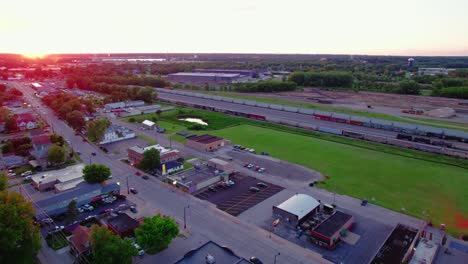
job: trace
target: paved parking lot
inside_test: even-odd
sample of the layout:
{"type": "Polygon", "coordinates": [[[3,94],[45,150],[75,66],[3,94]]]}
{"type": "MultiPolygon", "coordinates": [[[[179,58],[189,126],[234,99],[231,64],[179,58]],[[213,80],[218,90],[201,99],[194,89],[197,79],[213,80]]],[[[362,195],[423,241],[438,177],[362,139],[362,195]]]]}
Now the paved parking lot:
{"type": "MultiPolygon", "coordinates": [[[[151,145],[150,143],[140,138],[136,137],[134,138],[105,144],[101,146],[105,147],[108,151],[107,155],[111,156],[115,159],[126,158],[127,156],[127,149],[134,146],[138,146],[145,147],[151,145]]],[[[104,154],[104,152],[100,151],[101,152],[97,154],[104,154]]]]}
{"type": "Polygon", "coordinates": [[[284,189],[285,188],[268,183],[265,183],[269,186],[265,188],[261,188],[259,192],[252,192],[248,189],[251,187],[256,187],[256,184],[262,181],[251,177],[239,174],[230,177],[236,184],[226,189],[218,188],[216,192],[211,191],[207,189],[195,194],[195,196],[201,199],[207,200],[217,205],[218,208],[234,216],[237,216],[246,210],[270,197],[284,189]]]}

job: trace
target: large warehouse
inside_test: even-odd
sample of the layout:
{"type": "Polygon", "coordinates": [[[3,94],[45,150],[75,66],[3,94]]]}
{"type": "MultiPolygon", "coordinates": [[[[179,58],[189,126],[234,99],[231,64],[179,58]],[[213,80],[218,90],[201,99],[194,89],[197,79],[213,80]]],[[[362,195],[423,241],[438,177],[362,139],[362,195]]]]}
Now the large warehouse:
{"type": "Polygon", "coordinates": [[[190,137],[186,139],[186,146],[188,146],[197,149],[201,151],[214,151],[226,145],[227,145],[227,141],[224,139],[216,136],[205,134],[203,135],[190,137]]]}
{"type": "Polygon", "coordinates": [[[308,195],[304,194],[296,194],[277,206],[273,206],[273,215],[278,218],[284,221],[281,222],[294,226],[298,226],[309,217],[316,213],[318,211],[320,203],[314,198],[308,195]]]}
{"type": "Polygon", "coordinates": [[[167,75],[167,79],[171,82],[187,84],[223,84],[230,83],[242,77],[240,74],[228,73],[213,73],[191,72],[181,72],[167,75]]]}

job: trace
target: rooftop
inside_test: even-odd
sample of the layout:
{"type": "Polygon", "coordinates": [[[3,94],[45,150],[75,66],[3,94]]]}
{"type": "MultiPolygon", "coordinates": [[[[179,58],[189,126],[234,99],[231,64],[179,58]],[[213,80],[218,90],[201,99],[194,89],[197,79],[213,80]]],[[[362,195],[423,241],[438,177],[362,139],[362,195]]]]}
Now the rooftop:
{"type": "Polygon", "coordinates": [[[207,134],[203,134],[205,135],[201,135],[187,138],[187,140],[194,141],[199,143],[206,144],[212,143],[221,140],[223,140],[224,139],[216,136],[215,136],[207,134]]]}
{"type": "Polygon", "coordinates": [[[229,162],[227,162],[227,161],[216,158],[212,158],[208,161],[221,165],[221,166],[225,166],[229,164],[229,162]]]}
{"type": "Polygon", "coordinates": [[[84,178],[82,177],[68,181],[59,183],[54,186],[57,191],[60,192],[75,188],[82,182],[84,181],[84,178]]]}
{"type": "Polygon", "coordinates": [[[375,256],[370,263],[374,264],[391,263],[401,263],[411,244],[415,238],[418,231],[416,229],[400,224],[398,224],[394,229],[390,235],[386,240],[375,256]]]}
{"type": "Polygon", "coordinates": [[[211,168],[206,165],[196,165],[195,167],[174,175],[172,175],[166,176],[170,179],[177,182],[189,187],[205,181],[208,179],[215,177],[221,173],[223,172],[218,170],[218,174],[215,173],[216,170],[211,168]]]}
{"type": "Polygon", "coordinates": [[[148,126],[154,126],[156,123],[152,121],[148,120],[145,120],[141,123],[148,126]]]}
{"type": "Polygon", "coordinates": [[[206,258],[209,254],[213,257],[216,262],[214,263],[231,264],[240,264],[251,263],[246,260],[238,256],[229,248],[225,246],[221,246],[211,240],[198,248],[192,250],[188,252],[178,261],[174,264],[182,264],[203,263],[207,263],[206,258]]]}
{"type": "Polygon", "coordinates": [[[430,264],[434,262],[437,252],[439,245],[433,241],[427,240],[428,239],[423,239],[419,242],[418,246],[415,249],[414,254],[409,263],[410,264],[430,264]]]}
{"type": "Polygon", "coordinates": [[[129,230],[132,230],[136,228],[141,224],[136,220],[124,213],[125,214],[119,214],[115,217],[112,218],[108,220],[108,224],[112,226],[113,228],[119,232],[125,232],[129,230]]]}
{"type": "Polygon", "coordinates": [[[338,211],[335,212],[335,213],[320,224],[314,229],[314,231],[323,235],[327,237],[331,237],[334,234],[342,229],[344,224],[346,224],[352,217],[352,216],[342,212],[338,211]]]}
{"type": "Polygon", "coordinates": [[[32,138],[32,144],[35,145],[45,145],[52,144],[51,140],[50,142],[50,137],[47,135],[39,135],[41,136],[36,136],[32,138]]]}
{"type": "Polygon", "coordinates": [[[240,75],[241,74],[227,73],[210,73],[192,72],[182,72],[178,73],[175,73],[167,75],[170,76],[190,76],[209,77],[226,77],[230,78],[239,77],[240,75]]]}
{"type": "Polygon", "coordinates": [[[61,183],[77,179],[82,178],[83,174],[83,168],[86,166],[83,164],[76,164],[78,165],[73,165],[59,170],[55,170],[37,174],[33,176],[32,177],[32,181],[43,184],[51,182],[56,182],[61,183]]]}
{"type": "Polygon", "coordinates": [[[310,212],[320,205],[320,203],[314,198],[308,195],[304,194],[295,194],[287,200],[282,203],[276,207],[293,214],[298,216],[298,219],[302,219],[304,217],[310,212]]]}

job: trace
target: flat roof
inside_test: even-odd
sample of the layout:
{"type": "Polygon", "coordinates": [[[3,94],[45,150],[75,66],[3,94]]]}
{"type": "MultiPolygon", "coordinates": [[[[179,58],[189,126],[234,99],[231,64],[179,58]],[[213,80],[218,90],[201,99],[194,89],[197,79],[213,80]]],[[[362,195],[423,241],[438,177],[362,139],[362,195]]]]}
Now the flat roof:
{"type": "Polygon", "coordinates": [[[204,144],[207,144],[215,142],[221,140],[223,140],[224,139],[216,136],[205,134],[203,135],[195,136],[187,138],[187,140],[189,140],[204,144]]]}
{"type": "Polygon", "coordinates": [[[331,237],[332,236],[337,232],[342,230],[344,225],[352,218],[352,216],[348,214],[338,211],[336,211],[333,215],[328,218],[316,227],[313,231],[321,234],[327,237],[331,237]]]}
{"type": "Polygon", "coordinates": [[[417,247],[415,249],[414,254],[411,259],[409,263],[410,264],[430,264],[434,262],[439,246],[438,244],[433,241],[431,241],[426,239],[422,239],[419,243],[417,247]]]}
{"type": "Polygon", "coordinates": [[[198,248],[192,250],[186,253],[179,261],[175,262],[175,264],[180,264],[207,263],[206,258],[209,254],[215,259],[215,263],[226,264],[238,264],[251,263],[246,260],[238,256],[229,248],[225,246],[218,245],[218,244],[212,241],[208,241],[208,242],[198,248]]]}
{"type": "Polygon", "coordinates": [[[141,123],[148,126],[154,126],[156,123],[152,121],[148,120],[145,120],[141,123]]]}
{"type": "Polygon", "coordinates": [[[64,168],[64,169],[49,171],[37,174],[31,177],[34,182],[41,184],[43,184],[57,181],[62,183],[68,181],[81,178],[83,175],[83,168],[86,166],[83,164],[76,164],[78,165],[74,165],[64,168]]]}
{"type": "Polygon", "coordinates": [[[208,161],[224,166],[225,166],[229,164],[229,162],[227,162],[227,161],[216,158],[212,158],[208,161]]]}
{"type": "Polygon", "coordinates": [[[214,169],[205,165],[197,165],[195,166],[199,169],[193,168],[189,169],[185,171],[172,175],[167,176],[167,178],[180,183],[189,187],[205,181],[214,177],[220,176],[219,175],[223,172],[219,170],[218,169],[219,174],[215,174],[216,169],[214,169]]]}
{"type": "Polygon", "coordinates": [[[209,77],[229,77],[231,78],[240,76],[240,74],[222,73],[213,73],[195,72],[181,72],[179,73],[175,73],[167,75],[170,76],[190,76],[209,77]]]}
{"type": "Polygon", "coordinates": [[[374,264],[397,263],[401,263],[411,244],[415,238],[418,231],[416,229],[400,224],[398,224],[386,240],[370,263],[374,264]]]}
{"type": "Polygon", "coordinates": [[[84,178],[80,177],[80,178],[68,181],[61,183],[55,184],[55,189],[60,192],[75,188],[76,187],[82,182],[84,181],[84,178]]]}
{"type": "Polygon", "coordinates": [[[309,213],[320,205],[320,203],[314,198],[308,195],[304,194],[295,194],[287,200],[282,203],[276,207],[283,210],[298,216],[298,219],[302,219],[304,217],[309,213]]]}

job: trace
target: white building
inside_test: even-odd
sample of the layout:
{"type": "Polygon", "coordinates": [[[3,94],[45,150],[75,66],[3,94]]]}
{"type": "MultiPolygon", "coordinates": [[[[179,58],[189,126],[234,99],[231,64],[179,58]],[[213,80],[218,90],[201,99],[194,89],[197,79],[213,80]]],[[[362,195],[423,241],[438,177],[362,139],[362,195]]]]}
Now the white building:
{"type": "Polygon", "coordinates": [[[108,128],[107,129],[102,140],[101,140],[100,144],[104,144],[119,141],[129,139],[137,137],[136,136],[133,130],[132,130],[119,126],[118,126],[113,125],[108,128]]]}

